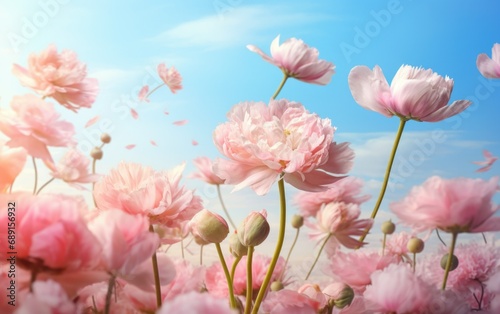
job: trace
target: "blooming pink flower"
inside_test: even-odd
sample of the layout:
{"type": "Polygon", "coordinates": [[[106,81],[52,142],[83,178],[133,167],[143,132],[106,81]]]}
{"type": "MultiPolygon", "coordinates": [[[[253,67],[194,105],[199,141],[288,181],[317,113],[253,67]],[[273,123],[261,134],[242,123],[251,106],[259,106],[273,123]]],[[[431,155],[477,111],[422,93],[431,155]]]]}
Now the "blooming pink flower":
{"type": "Polygon", "coordinates": [[[7,191],[24,167],[26,161],[27,155],[26,150],[22,148],[17,148],[11,149],[7,147],[0,141],[0,173],[2,174],[0,177],[0,193],[7,191]]]}
{"type": "Polygon", "coordinates": [[[328,299],[326,295],[324,294],[319,286],[315,284],[305,283],[297,290],[300,293],[305,295],[314,300],[318,303],[318,308],[321,309],[327,306],[328,299]]]}
{"type": "Polygon", "coordinates": [[[489,78],[500,78],[500,43],[494,43],[492,50],[492,58],[490,58],[484,53],[479,54],[477,58],[476,64],[479,71],[484,77],[489,78]]]}
{"type": "Polygon", "coordinates": [[[249,102],[241,103],[233,107],[228,114],[229,121],[217,127],[214,133],[214,142],[220,152],[231,160],[217,160],[214,164],[214,173],[225,180],[225,184],[235,184],[236,190],[250,185],[258,195],[266,194],[274,182],[281,177],[286,181],[301,190],[314,191],[319,191],[327,189],[340,178],[333,174],[346,174],[352,166],[353,152],[349,147],[348,143],[336,144],[333,140],[334,130],[329,119],[321,119],[315,114],[310,113],[299,103],[282,100],[272,100],[268,106],[262,102],[249,102]]]}
{"type": "Polygon", "coordinates": [[[160,314],[181,313],[200,314],[237,314],[238,312],[230,308],[229,304],[226,299],[219,299],[207,293],[190,292],[185,294],[180,295],[166,303],[164,303],[160,309],[155,313],[160,314]]]}
{"type": "MultiPolygon", "coordinates": [[[[94,267],[101,252],[101,248],[98,241],[88,229],[82,215],[87,209],[83,198],[60,195],[52,195],[48,194],[36,196],[25,194],[18,194],[14,195],[0,195],[1,203],[16,202],[16,258],[18,266],[30,269],[32,265],[43,271],[71,271],[94,267]]],[[[7,228],[0,228],[0,248],[0,258],[4,261],[7,257],[7,228]]],[[[0,223],[6,227],[9,221],[7,210],[0,212],[0,223]]]]}
{"type": "Polygon", "coordinates": [[[396,233],[388,236],[386,240],[385,254],[391,254],[397,256],[401,258],[406,258],[410,261],[410,257],[408,255],[408,248],[407,246],[408,242],[414,235],[403,231],[403,232],[396,233]]]}
{"type": "Polygon", "coordinates": [[[297,193],[294,199],[295,203],[298,205],[301,215],[305,217],[315,216],[322,206],[322,205],[333,202],[339,202],[350,203],[360,205],[368,200],[371,196],[367,195],[360,195],[363,186],[363,182],[361,179],[354,177],[346,177],[337,181],[327,190],[320,192],[301,192],[297,193]]]}
{"type": "Polygon", "coordinates": [[[447,106],[454,84],[452,79],[442,77],[428,69],[417,68],[406,65],[402,65],[389,86],[379,66],[375,66],[372,72],[367,66],[357,66],[352,69],[349,75],[348,80],[351,92],[356,102],[364,108],[378,112],[388,117],[397,116],[407,120],[411,119],[419,121],[437,122],[457,114],[466,109],[472,102],[465,100],[459,100],[447,106]]]}
{"type": "Polygon", "coordinates": [[[117,168],[113,169],[95,185],[94,195],[98,208],[102,210],[119,209],[130,214],[141,214],[149,217],[151,223],[163,225],[170,228],[178,228],[193,217],[196,213],[202,209],[201,199],[192,192],[179,184],[185,164],[180,165],[169,171],[162,171],[158,172],[150,168],[138,164],[121,162],[117,168]]]}
{"type": "Polygon", "coordinates": [[[199,157],[193,160],[194,165],[197,167],[198,171],[192,174],[190,178],[195,178],[200,179],[205,182],[211,184],[216,185],[220,185],[224,183],[224,179],[222,179],[216,175],[213,171],[213,165],[211,160],[207,157],[199,157]]]}
{"type": "Polygon", "coordinates": [[[246,45],[250,51],[258,53],[264,60],[280,68],[286,76],[292,77],[305,82],[314,84],[325,85],[329,83],[334,72],[335,66],[330,62],[318,59],[319,53],[316,48],[312,48],[307,45],[301,40],[294,38],[290,38],[280,45],[279,42],[280,36],[278,35],[271,43],[271,58],[260,49],[253,45],[246,45]]]}
{"type": "Polygon", "coordinates": [[[56,164],[52,173],[52,177],[60,179],[79,189],[85,189],[81,184],[90,183],[94,182],[98,180],[100,176],[96,174],[89,173],[88,168],[90,164],[90,159],[88,158],[77,149],[74,148],[67,151],[66,153],[61,159],[57,165],[56,164]]]}
{"type": "Polygon", "coordinates": [[[306,295],[292,290],[284,289],[274,292],[270,292],[262,304],[261,308],[265,313],[276,314],[315,314],[320,307],[318,300],[313,299],[306,295]]]}
{"type": "Polygon", "coordinates": [[[61,286],[55,282],[50,280],[48,281],[37,281],[33,283],[33,292],[27,295],[25,299],[21,303],[20,307],[13,313],[18,314],[30,314],[34,313],[45,314],[69,314],[80,313],[82,309],[81,305],[75,304],[68,296],[61,286]]]}
{"type": "Polygon", "coordinates": [[[430,178],[422,185],[413,188],[404,200],[390,204],[391,210],[406,224],[418,232],[437,228],[445,231],[454,233],[467,232],[473,233],[477,232],[500,231],[500,217],[493,217],[500,207],[493,204],[492,199],[498,189],[498,176],[486,181],[479,179],[461,178],[446,180],[435,176],[430,178]]]}
{"type": "Polygon", "coordinates": [[[7,143],[8,146],[25,148],[29,155],[53,163],[52,158],[48,150],[47,146],[65,147],[73,144],[74,127],[71,123],[59,120],[59,115],[55,110],[53,105],[40,99],[33,95],[28,94],[23,96],[14,96],[10,105],[14,112],[7,112],[0,109],[0,130],[11,139],[7,143]]]}
{"type": "Polygon", "coordinates": [[[175,94],[177,91],[182,89],[182,77],[175,67],[173,66],[167,69],[166,64],[162,63],[157,66],[158,73],[160,77],[166,85],[170,88],[171,92],[175,94]]]}
{"type": "Polygon", "coordinates": [[[58,53],[55,45],[51,45],[39,54],[31,54],[28,61],[28,69],[22,67],[14,63],[12,71],[14,75],[18,77],[22,85],[26,86],[31,88],[44,97],[52,97],[59,103],[65,107],[75,112],[82,107],[90,108],[95,101],[98,91],[98,83],[96,79],[92,78],[87,78],[86,66],[78,60],[75,52],[67,50],[58,53]]]}

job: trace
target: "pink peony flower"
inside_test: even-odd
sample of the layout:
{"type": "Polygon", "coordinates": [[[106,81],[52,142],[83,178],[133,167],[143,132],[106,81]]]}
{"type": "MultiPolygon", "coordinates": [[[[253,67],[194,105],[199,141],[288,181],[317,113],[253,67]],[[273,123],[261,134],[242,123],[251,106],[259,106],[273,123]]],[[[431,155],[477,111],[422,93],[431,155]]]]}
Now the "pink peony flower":
{"type": "MultiPolygon", "coordinates": [[[[89,230],[83,218],[83,214],[87,209],[83,198],[60,195],[52,195],[48,194],[36,196],[25,194],[17,194],[13,195],[0,195],[1,203],[15,202],[16,208],[16,241],[15,245],[17,265],[28,269],[35,267],[42,271],[71,271],[95,267],[101,253],[101,248],[98,241],[89,230]]],[[[7,228],[1,228],[0,233],[0,248],[0,258],[4,261],[7,257],[7,228]]],[[[3,226],[7,226],[9,220],[7,210],[0,212],[0,222],[3,226]]]]}
{"type": "Polygon", "coordinates": [[[325,85],[329,83],[336,67],[332,63],[318,58],[320,52],[315,48],[311,48],[301,40],[294,38],[290,38],[280,45],[279,42],[280,36],[278,35],[271,43],[271,58],[260,49],[253,45],[246,45],[250,51],[258,53],[264,60],[280,68],[287,77],[292,77],[305,82],[321,85],[325,85]]]}
{"type": "Polygon", "coordinates": [[[78,60],[75,52],[67,50],[58,53],[55,45],[51,45],[39,54],[31,54],[28,61],[28,69],[22,67],[14,63],[12,71],[14,75],[18,77],[22,85],[31,88],[39,94],[45,97],[52,97],[59,103],[65,107],[75,112],[82,107],[90,108],[95,101],[98,91],[98,83],[96,79],[92,78],[86,78],[87,75],[86,66],[78,60]]]}
{"type": "Polygon", "coordinates": [[[57,165],[55,165],[52,175],[54,177],[62,180],[79,189],[86,189],[80,184],[90,183],[94,182],[98,180],[100,176],[96,174],[89,173],[88,169],[90,164],[90,159],[78,150],[73,148],[66,152],[57,165]]]}
{"type": "Polygon", "coordinates": [[[182,89],[182,78],[180,74],[176,69],[174,66],[167,68],[165,64],[163,63],[162,63],[157,66],[158,73],[160,77],[163,81],[169,88],[174,95],[177,91],[182,89]]]}
{"type": "Polygon", "coordinates": [[[406,258],[407,260],[411,260],[408,254],[408,246],[407,248],[408,241],[415,235],[405,232],[400,232],[388,236],[386,241],[385,254],[393,255],[397,256],[401,258],[406,258]]]}
{"type": "Polygon", "coordinates": [[[200,179],[205,182],[209,184],[218,185],[224,184],[224,180],[217,176],[213,171],[213,165],[211,160],[207,157],[199,157],[194,159],[193,163],[198,168],[198,172],[192,174],[190,178],[195,178],[200,179]]]}
{"type": "Polygon", "coordinates": [[[500,231],[500,217],[493,217],[500,207],[493,204],[492,199],[498,188],[498,176],[486,181],[479,179],[461,178],[446,180],[436,176],[430,178],[422,185],[413,188],[405,199],[391,204],[391,210],[405,223],[418,232],[437,228],[452,233],[468,232],[472,233],[492,231],[500,231]]]}
{"type": "Polygon", "coordinates": [[[442,77],[428,69],[417,68],[406,65],[402,65],[394,77],[390,87],[379,66],[375,66],[372,72],[367,66],[357,66],[352,69],[349,75],[348,80],[352,95],[356,102],[366,109],[378,112],[388,117],[398,116],[406,120],[412,119],[418,121],[437,122],[457,114],[466,109],[472,102],[465,100],[456,101],[447,107],[454,84],[452,79],[442,77]]]}
{"type": "Polygon", "coordinates": [[[117,209],[133,215],[139,214],[147,216],[152,224],[161,224],[169,228],[180,228],[198,212],[202,209],[201,199],[189,190],[179,184],[185,164],[180,165],[169,171],[158,172],[149,167],[138,164],[122,162],[99,181],[95,184],[94,195],[98,208],[102,210],[117,209]]]}
{"type": "Polygon", "coordinates": [[[207,293],[190,292],[185,294],[177,296],[175,299],[163,304],[161,308],[155,313],[158,314],[182,313],[199,314],[237,314],[238,311],[231,309],[227,300],[228,299],[221,299],[217,298],[212,295],[207,293]]]}
{"type": "Polygon", "coordinates": [[[492,50],[492,57],[490,58],[484,53],[479,54],[477,58],[476,64],[479,71],[484,77],[489,78],[500,78],[500,43],[494,43],[492,50]]]}
{"type": "Polygon", "coordinates": [[[23,96],[14,96],[10,105],[14,112],[6,112],[0,109],[0,130],[11,139],[6,144],[11,147],[23,147],[32,156],[43,160],[50,163],[54,163],[47,146],[66,147],[73,144],[74,127],[71,123],[59,120],[59,115],[55,110],[52,104],[44,101],[33,95],[28,94],[23,96]]]}
{"type": "Polygon", "coordinates": [[[317,300],[313,299],[306,295],[292,290],[283,289],[275,292],[270,292],[262,304],[261,308],[264,313],[275,314],[315,314],[320,307],[320,305],[317,300]]]}
{"type": "Polygon", "coordinates": [[[319,286],[315,284],[313,284],[307,283],[298,288],[298,293],[303,294],[316,301],[318,305],[318,309],[322,309],[326,306],[327,306],[328,299],[326,295],[324,294],[319,286]]]}
{"type": "Polygon", "coordinates": [[[361,179],[354,177],[346,177],[340,180],[339,180],[332,185],[331,188],[321,192],[299,192],[294,199],[299,208],[300,214],[305,217],[315,216],[322,206],[322,205],[333,202],[338,202],[351,203],[359,205],[367,201],[370,197],[369,195],[360,195],[363,186],[363,182],[361,179]]]}
{"type": "Polygon", "coordinates": [[[75,303],[71,300],[61,286],[55,282],[50,280],[48,281],[37,281],[33,283],[33,292],[27,295],[26,297],[22,302],[20,306],[14,313],[17,314],[30,314],[34,313],[45,314],[70,314],[81,313],[83,309],[82,306],[75,303]]]}
{"type": "Polygon", "coordinates": [[[247,186],[252,187],[258,195],[266,194],[274,182],[282,177],[289,183],[299,189],[310,191],[321,191],[327,189],[340,178],[333,174],[346,174],[351,168],[354,154],[347,143],[337,144],[333,141],[334,130],[329,119],[321,119],[315,114],[310,113],[299,103],[282,100],[272,100],[268,106],[262,102],[249,102],[241,103],[233,107],[228,114],[229,121],[217,127],[214,133],[214,142],[220,152],[231,160],[217,160],[214,164],[214,173],[225,180],[225,184],[235,184],[235,191],[247,186]]]}
{"type": "Polygon", "coordinates": [[[13,183],[16,178],[23,169],[26,162],[27,154],[25,149],[21,148],[17,148],[11,149],[7,147],[0,141],[0,173],[2,174],[0,177],[0,193],[6,192],[13,183]]]}

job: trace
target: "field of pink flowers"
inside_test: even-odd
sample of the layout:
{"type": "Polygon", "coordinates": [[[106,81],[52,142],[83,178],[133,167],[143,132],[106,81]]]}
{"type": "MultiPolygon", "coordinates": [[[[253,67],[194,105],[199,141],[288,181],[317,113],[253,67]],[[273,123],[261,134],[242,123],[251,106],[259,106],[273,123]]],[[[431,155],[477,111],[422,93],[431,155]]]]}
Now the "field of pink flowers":
{"type": "MultiPolygon", "coordinates": [[[[101,134],[101,144],[86,157],[75,146],[73,123],[62,120],[59,110],[90,110],[99,92],[98,80],[87,77],[86,66],[72,50],[58,51],[54,45],[30,56],[25,65],[13,64],[12,73],[28,91],[11,99],[9,108],[0,108],[0,131],[7,140],[0,143],[0,312],[5,313],[254,313],[500,313],[500,247],[494,245],[493,233],[500,231],[499,206],[492,200],[500,189],[497,176],[489,179],[429,177],[422,185],[414,187],[405,198],[390,204],[390,209],[398,218],[398,225],[391,221],[382,222],[382,248],[364,241],[373,226],[389,180],[392,164],[407,123],[438,122],[461,113],[472,104],[467,99],[449,103],[455,81],[430,70],[403,64],[389,84],[380,67],[354,66],[348,77],[350,91],[355,101],[364,108],[400,121],[381,190],[370,217],[362,217],[361,206],[370,197],[361,193],[363,181],[349,175],[356,154],[349,144],[335,141],[336,129],[328,118],[321,118],[298,102],[281,97],[282,88],[289,79],[326,86],[335,73],[335,64],[319,58],[319,52],[299,39],[291,38],[281,42],[279,36],[270,45],[270,56],[253,44],[246,47],[283,71],[283,79],[269,101],[240,102],[227,113],[227,120],[213,130],[213,141],[222,156],[214,160],[201,156],[193,161],[198,170],[194,177],[217,187],[222,205],[221,185],[253,189],[257,197],[267,194],[276,183],[279,190],[279,229],[273,256],[259,254],[259,245],[266,241],[271,229],[266,210],[252,212],[243,221],[233,222],[230,208],[224,208],[224,217],[205,208],[201,198],[181,182],[185,164],[166,170],[123,161],[106,173],[96,174],[96,165],[106,154],[112,139],[108,134],[101,134]],[[289,272],[296,266],[289,262],[295,242],[288,253],[283,249],[285,228],[295,228],[297,236],[304,225],[310,229],[311,244],[318,246],[318,254],[305,278],[297,278],[289,272]],[[168,253],[164,247],[194,240],[203,255],[203,246],[215,246],[220,261],[209,265],[195,264],[168,253]],[[44,188],[56,180],[63,181],[81,192],[80,196],[44,192],[44,188]],[[33,190],[16,189],[15,179],[26,166],[34,169],[33,190]],[[328,261],[321,284],[309,278],[321,255],[328,261]],[[439,253],[426,250],[425,244],[431,237],[442,241],[439,253]],[[462,233],[484,234],[480,241],[460,242],[462,233]],[[40,166],[48,169],[51,177],[46,183],[38,184],[40,166]],[[55,147],[68,149],[62,159],[55,161],[50,152],[55,147]],[[299,215],[286,212],[289,202],[299,205],[299,215]],[[292,197],[285,192],[288,184],[302,191],[292,197]],[[443,242],[439,234],[449,233],[450,244],[443,242]],[[398,230],[400,225],[412,232],[398,230]],[[84,197],[91,193],[91,203],[84,197]]],[[[174,68],[159,63],[157,70],[163,84],[143,87],[137,96],[138,101],[145,103],[158,88],[166,85],[173,94],[182,89],[182,75],[174,68]]],[[[476,67],[485,78],[500,79],[500,44],[494,44],[491,55],[479,54],[476,67]]],[[[487,172],[498,158],[484,150],[485,160],[477,162],[480,172],[487,172]]],[[[100,117],[94,117],[86,125],[94,124],[100,117]]],[[[137,111],[130,109],[131,116],[137,119],[137,111]]]]}

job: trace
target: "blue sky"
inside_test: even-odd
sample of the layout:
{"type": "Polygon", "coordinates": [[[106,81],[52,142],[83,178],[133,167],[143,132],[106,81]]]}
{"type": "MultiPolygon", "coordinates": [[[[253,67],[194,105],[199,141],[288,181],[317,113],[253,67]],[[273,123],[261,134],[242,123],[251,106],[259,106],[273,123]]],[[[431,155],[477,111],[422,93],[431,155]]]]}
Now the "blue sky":
{"type": "MultiPolygon", "coordinates": [[[[484,52],[490,55],[493,44],[500,41],[499,3],[495,1],[359,1],[248,1],[240,0],[188,1],[69,1],[43,0],[38,1],[3,1],[0,16],[1,37],[0,42],[0,106],[5,109],[13,95],[27,92],[10,73],[12,62],[25,66],[28,54],[44,50],[51,42],[61,49],[73,49],[88,67],[89,76],[99,78],[101,90],[92,110],[83,109],[77,114],[59,108],[64,118],[76,124],[79,148],[87,152],[104,126],[97,124],[87,129],[82,126],[95,115],[100,115],[113,139],[97,169],[104,173],[122,160],[140,162],[158,169],[168,169],[186,160],[186,176],[194,170],[191,161],[198,156],[220,157],[212,142],[212,132],[218,124],[224,122],[226,112],[241,100],[268,101],[281,80],[281,71],[246,49],[246,44],[253,44],[268,52],[271,41],[280,33],[282,41],[293,36],[320,50],[320,57],[336,64],[336,73],[328,86],[320,86],[289,80],[279,97],[301,102],[311,111],[330,119],[337,128],[336,141],[350,141],[358,154],[352,174],[366,179],[366,192],[374,195],[364,209],[367,216],[378,192],[398,121],[364,109],[354,102],[347,84],[348,73],[355,65],[381,66],[389,82],[402,63],[431,69],[456,80],[451,100],[472,99],[475,105],[460,117],[437,123],[408,122],[396,160],[394,173],[400,178],[390,189],[381,210],[387,211],[387,202],[403,197],[410,188],[434,174],[449,178],[461,176],[487,178],[500,174],[500,165],[496,164],[488,173],[477,174],[472,161],[482,159],[482,150],[486,149],[499,156],[500,82],[482,78],[475,65],[477,55],[484,52]],[[149,104],[137,104],[136,95],[143,83],[157,86],[156,65],[162,62],[177,68],[184,78],[184,88],[174,96],[164,87],[153,95],[149,104]],[[127,112],[127,104],[136,109],[140,117],[135,121],[127,112]],[[172,121],[189,119],[186,126],[174,126],[172,121]],[[126,144],[137,144],[134,150],[125,150],[126,144]],[[150,140],[156,141],[159,147],[151,146],[150,140]],[[198,146],[191,145],[192,140],[199,142],[198,146]]],[[[272,219],[277,214],[276,186],[267,197],[259,198],[249,189],[229,195],[231,188],[224,188],[226,202],[239,221],[251,210],[267,208],[272,219]]],[[[199,191],[213,210],[221,210],[212,188],[187,178],[185,183],[199,191]]],[[[29,185],[31,173],[27,170],[22,181],[29,185]]],[[[290,197],[296,192],[289,186],[290,197]]],[[[296,211],[290,202],[291,213],[296,211]]]]}

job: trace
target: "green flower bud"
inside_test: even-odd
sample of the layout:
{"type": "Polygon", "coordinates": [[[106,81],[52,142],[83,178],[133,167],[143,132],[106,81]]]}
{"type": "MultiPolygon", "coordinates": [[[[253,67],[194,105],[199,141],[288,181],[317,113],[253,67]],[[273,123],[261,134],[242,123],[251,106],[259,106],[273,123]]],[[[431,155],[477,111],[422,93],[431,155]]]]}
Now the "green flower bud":
{"type": "MultiPolygon", "coordinates": [[[[450,271],[451,271],[455,270],[458,266],[459,265],[459,261],[457,257],[454,255],[452,255],[452,258],[450,271]]],[[[450,253],[446,253],[442,258],[440,262],[442,268],[445,269],[446,269],[446,265],[448,260],[449,254],[450,253]]]]}
{"type": "Polygon", "coordinates": [[[239,239],[236,230],[234,233],[229,236],[229,248],[230,252],[233,256],[237,258],[242,256],[246,256],[248,251],[248,248],[241,243],[239,239]]]}
{"type": "Polygon", "coordinates": [[[384,234],[388,234],[389,235],[393,233],[394,233],[396,227],[394,223],[390,220],[385,222],[381,225],[381,230],[384,234]]]}
{"type": "Polygon", "coordinates": [[[302,227],[304,222],[304,218],[302,216],[298,215],[293,215],[291,220],[291,224],[293,227],[294,228],[298,229],[302,227]]]}
{"type": "Polygon", "coordinates": [[[199,212],[191,219],[190,224],[191,232],[196,236],[200,238],[207,243],[221,243],[227,236],[229,232],[228,225],[224,218],[219,215],[204,209],[199,212]]]}
{"type": "Polygon", "coordinates": [[[103,155],[103,151],[98,147],[94,147],[91,151],[90,156],[94,159],[98,160],[102,159],[103,155]]]}
{"type": "Polygon", "coordinates": [[[410,253],[419,253],[423,251],[425,244],[424,246],[424,241],[418,238],[411,238],[408,242],[407,244],[407,248],[410,253]]]}
{"type": "Polygon", "coordinates": [[[281,281],[275,281],[273,282],[272,282],[270,287],[271,291],[278,291],[283,289],[284,287],[284,286],[281,281]]]}
{"type": "Polygon", "coordinates": [[[266,218],[267,214],[266,210],[262,210],[260,213],[255,211],[251,213],[245,219],[238,228],[237,233],[239,239],[241,243],[245,246],[257,246],[263,242],[267,237],[270,231],[270,227],[268,222],[266,218]]]}

